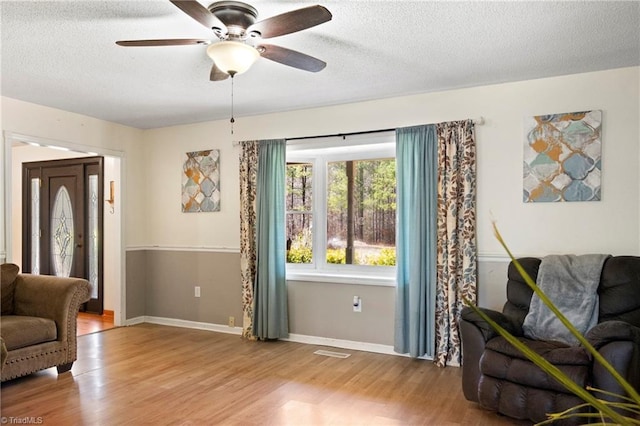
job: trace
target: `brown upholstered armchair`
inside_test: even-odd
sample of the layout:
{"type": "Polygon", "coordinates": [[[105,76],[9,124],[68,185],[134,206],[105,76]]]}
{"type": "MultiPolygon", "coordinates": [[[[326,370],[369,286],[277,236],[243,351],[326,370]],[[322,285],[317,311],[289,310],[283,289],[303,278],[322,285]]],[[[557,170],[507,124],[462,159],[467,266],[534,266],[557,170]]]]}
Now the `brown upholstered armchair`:
{"type": "Polygon", "coordinates": [[[0,322],[0,344],[2,353],[1,380],[3,381],[26,375],[44,369],[56,366],[59,373],[69,371],[77,357],[76,323],[79,306],[90,298],[90,283],[84,279],[22,274],[18,274],[18,266],[4,263],[1,270],[2,288],[2,304],[0,322]]]}
{"type": "MultiPolygon", "coordinates": [[[[527,419],[537,422],[545,420],[548,413],[555,413],[577,405],[583,402],[533,364],[469,308],[464,308],[460,324],[462,340],[463,362],[463,391],[466,399],[477,402],[483,407],[517,419],[527,419]]],[[[640,257],[620,256],[609,258],[604,264],[598,288],[599,300],[598,324],[587,333],[586,337],[598,350],[636,389],[640,389],[640,257]]],[[[593,362],[589,353],[582,346],[570,346],[560,342],[534,340],[524,337],[522,326],[529,309],[532,292],[512,263],[508,268],[507,301],[502,312],[483,309],[488,315],[582,386],[588,385],[618,394],[625,394],[617,383],[599,364],[593,362]]],[[[541,260],[536,258],[524,258],[518,260],[532,278],[536,279],[541,260]]]]}

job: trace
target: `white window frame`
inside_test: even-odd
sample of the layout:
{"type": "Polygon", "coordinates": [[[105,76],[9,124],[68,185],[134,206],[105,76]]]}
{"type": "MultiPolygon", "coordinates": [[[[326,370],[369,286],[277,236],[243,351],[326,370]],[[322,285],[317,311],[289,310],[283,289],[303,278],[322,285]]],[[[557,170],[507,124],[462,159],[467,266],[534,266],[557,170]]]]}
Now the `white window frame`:
{"type": "Polygon", "coordinates": [[[396,286],[396,266],[339,265],[326,263],[327,238],[326,225],[327,163],[336,161],[367,160],[385,158],[395,158],[395,131],[381,133],[336,137],[319,138],[315,140],[287,141],[287,162],[304,162],[312,165],[312,212],[313,260],[308,264],[286,264],[286,280],[389,286],[396,286]]]}

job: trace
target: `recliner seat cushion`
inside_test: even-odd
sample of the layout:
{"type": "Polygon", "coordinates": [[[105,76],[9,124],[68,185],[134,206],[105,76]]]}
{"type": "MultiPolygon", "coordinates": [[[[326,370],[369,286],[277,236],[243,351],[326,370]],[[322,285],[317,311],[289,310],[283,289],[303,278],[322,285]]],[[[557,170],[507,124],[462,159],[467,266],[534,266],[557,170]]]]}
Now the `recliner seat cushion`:
{"type": "Polygon", "coordinates": [[[8,351],[51,341],[57,340],[57,330],[55,321],[46,318],[12,315],[3,315],[0,319],[0,333],[8,351]]]}
{"type": "MultiPolygon", "coordinates": [[[[570,346],[562,342],[534,340],[523,337],[517,338],[528,347],[548,361],[553,364],[580,365],[591,365],[591,357],[587,351],[582,346],[570,346]]],[[[487,342],[486,348],[510,357],[528,360],[526,356],[500,335],[487,342]]]]}
{"type": "MultiPolygon", "coordinates": [[[[489,376],[497,379],[545,390],[562,393],[570,393],[564,386],[557,382],[529,360],[522,353],[499,335],[488,342],[480,361],[480,371],[482,376],[489,376]]],[[[559,342],[530,340],[526,338],[519,338],[519,340],[558,368],[567,375],[576,383],[584,387],[589,383],[591,358],[587,351],[582,347],[570,346],[559,342]]]]}
{"type": "MultiPolygon", "coordinates": [[[[517,358],[513,358],[487,349],[482,356],[480,362],[481,377],[489,377],[504,381],[518,384],[543,390],[549,390],[558,393],[570,393],[565,387],[556,381],[530,361],[517,358]]],[[[583,365],[555,365],[572,380],[581,386],[585,386],[588,384],[590,367],[583,365]]]]}

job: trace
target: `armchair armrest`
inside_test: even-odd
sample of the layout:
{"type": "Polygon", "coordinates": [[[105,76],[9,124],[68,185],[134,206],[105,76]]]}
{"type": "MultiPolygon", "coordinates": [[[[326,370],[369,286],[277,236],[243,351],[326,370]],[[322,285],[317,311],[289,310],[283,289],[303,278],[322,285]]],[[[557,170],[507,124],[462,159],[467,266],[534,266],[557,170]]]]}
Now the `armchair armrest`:
{"type": "Polygon", "coordinates": [[[587,332],[585,337],[597,350],[609,343],[619,341],[630,341],[640,345],[640,328],[623,321],[606,321],[601,323],[600,323],[587,332]]]}
{"type": "MultiPolygon", "coordinates": [[[[464,307],[461,313],[460,326],[463,359],[462,366],[462,381],[463,393],[466,399],[472,401],[479,402],[478,393],[478,388],[480,377],[479,363],[486,344],[491,339],[499,334],[470,307],[464,307]]],[[[492,319],[513,334],[518,335],[523,334],[515,323],[502,313],[487,309],[479,308],[492,319]]]]}
{"type": "Polygon", "coordinates": [[[56,323],[59,341],[65,341],[69,339],[75,341],[77,313],[81,304],[89,300],[91,286],[89,282],[83,279],[40,275],[20,274],[16,279],[16,283],[14,299],[15,315],[21,315],[53,319],[56,323]]]}
{"type": "MultiPolygon", "coordinates": [[[[640,389],[640,328],[623,321],[606,321],[596,325],[584,335],[590,343],[595,347],[603,358],[620,373],[622,377],[636,389],[640,389]]],[[[594,362],[592,373],[593,377],[593,387],[624,396],[624,390],[616,380],[599,363],[594,362]]],[[[619,401],[619,398],[609,395],[598,395],[604,399],[612,401],[619,401]]]]}
{"type": "MultiPolygon", "coordinates": [[[[470,307],[464,307],[461,313],[461,320],[470,323],[479,329],[483,336],[486,342],[492,338],[499,335],[487,322],[470,307]]],[[[502,313],[494,310],[483,308],[478,308],[490,318],[515,336],[523,336],[522,328],[509,318],[502,313]]]]}

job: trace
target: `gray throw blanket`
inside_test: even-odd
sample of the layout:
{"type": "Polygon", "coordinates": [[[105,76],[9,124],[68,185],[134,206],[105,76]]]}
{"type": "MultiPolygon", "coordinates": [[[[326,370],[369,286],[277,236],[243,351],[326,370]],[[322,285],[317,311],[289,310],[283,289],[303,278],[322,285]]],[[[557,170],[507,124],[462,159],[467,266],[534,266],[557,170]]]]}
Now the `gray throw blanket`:
{"type": "MultiPolygon", "coordinates": [[[[578,255],[555,255],[547,256],[542,259],[537,277],[537,285],[551,300],[555,305],[583,335],[590,329],[597,324],[598,317],[599,301],[597,291],[604,261],[611,256],[600,254],[578,255]]],[[[523,326],[524,335],[532,339],[541,340],[553,340],[562,342],[572,345],[577,345],[578,341],[547,307],[538,296],[534,293],[531,300],[529,312],[525,318],[523,326]]]]}

